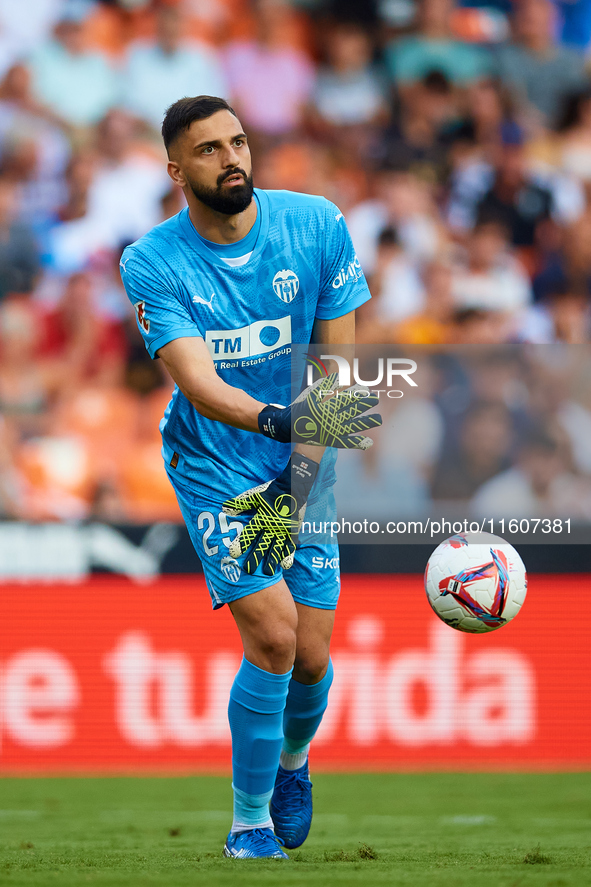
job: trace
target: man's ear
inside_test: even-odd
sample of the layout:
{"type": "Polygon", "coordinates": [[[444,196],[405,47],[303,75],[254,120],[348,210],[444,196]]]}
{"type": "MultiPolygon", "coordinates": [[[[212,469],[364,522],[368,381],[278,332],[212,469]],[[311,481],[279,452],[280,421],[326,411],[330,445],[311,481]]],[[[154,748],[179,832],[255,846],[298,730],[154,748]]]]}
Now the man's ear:
{"type": "Polygon", "coordinates": [[[167,166],[167,171],[169,176],[175,184],[182,188],[186,187],[186,180],[184,175],[180,167],[177,162],[173,160],[169,160],[167,166]]]}

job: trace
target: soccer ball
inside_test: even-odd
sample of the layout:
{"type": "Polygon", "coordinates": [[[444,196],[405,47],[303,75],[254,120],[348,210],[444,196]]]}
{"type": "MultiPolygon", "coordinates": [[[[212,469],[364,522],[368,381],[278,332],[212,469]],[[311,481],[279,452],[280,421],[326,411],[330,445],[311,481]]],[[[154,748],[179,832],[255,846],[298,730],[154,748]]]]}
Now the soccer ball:
{"type": "Polygon", "coordinates": [[[440,544],[431,554],[425,572],[425,588],[430,605],[439,618],[452,627],[464,632],[479,633],[494,631],[512,620],[520,610],[526,597],[527,579],[524,565],[517,551],[502,538],[486,533],[462,533],[453,536],[440,544]]]}

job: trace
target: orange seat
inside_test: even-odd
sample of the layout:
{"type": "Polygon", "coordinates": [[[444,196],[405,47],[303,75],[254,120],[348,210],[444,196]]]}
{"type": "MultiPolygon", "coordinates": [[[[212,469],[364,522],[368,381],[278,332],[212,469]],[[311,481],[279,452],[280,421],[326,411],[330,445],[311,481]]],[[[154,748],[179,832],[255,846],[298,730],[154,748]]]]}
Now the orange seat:
{"type": "Polygon", "coordinates": [[[25,508],[33,519],[60,519],[64,520],[81,519],[87,516],[95,486],[95,480],[91,455],[84,439],[72,436],[56,437],[47,436],[29,440],[19,446],[15,460],[15,466],[23,481],[25,508]]]}
{"type": "Polygon", "coordinates": [[[168,521],[181,522],[182,518],[173,489],[167,477],[160,451],[161,446],[160,441],[135,442],[122,461],[120,473],[120,490],[126,512],[131,520],[138,523],[148,523],[154,521],[168,521]]]}
{"type": "Polygon", "coordinates": [[[53,434],[75,436],[84,439],[94,462],[94,471],[99,476],[111,477],[118,472],[118,466],[123,454],[137,435],[139,415],[139,397],[125,388],[107,388],[88,386],[79,390],[58,408],[52,426],[53,434]]]}

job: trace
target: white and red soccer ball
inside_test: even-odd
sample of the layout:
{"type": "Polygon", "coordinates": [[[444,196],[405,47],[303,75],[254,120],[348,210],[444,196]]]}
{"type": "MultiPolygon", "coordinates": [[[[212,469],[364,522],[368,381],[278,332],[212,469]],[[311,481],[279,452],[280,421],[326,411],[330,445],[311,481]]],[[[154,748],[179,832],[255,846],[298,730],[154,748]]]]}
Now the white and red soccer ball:
{"type": "Polygon", "coordinates": [[[464,632],[481,633],[493,631],[508,623],[518,614],[525,599],[527,588],[527,579],[525,567],[517,551],[502,538],[486,533],[464,533],[453,536],[442,543],[431,554],[425,572],[425,588],[430,605],[439,618],[452,627],[464,632]]]}

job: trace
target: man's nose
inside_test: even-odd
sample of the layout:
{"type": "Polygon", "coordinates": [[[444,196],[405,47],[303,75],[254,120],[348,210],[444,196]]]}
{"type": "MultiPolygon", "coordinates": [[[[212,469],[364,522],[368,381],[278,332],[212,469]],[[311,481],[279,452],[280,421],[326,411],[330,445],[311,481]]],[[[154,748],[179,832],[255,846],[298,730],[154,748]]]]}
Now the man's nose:
{"type": "Polygon", "coordinates": [[[223,163],[224,167],[234,167],[239,165],[240,159],[236,151],[233,146],[228,146],[227,150],[224,153],[223,163]]]}

